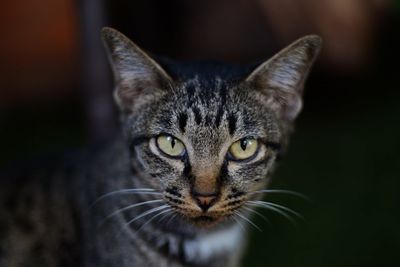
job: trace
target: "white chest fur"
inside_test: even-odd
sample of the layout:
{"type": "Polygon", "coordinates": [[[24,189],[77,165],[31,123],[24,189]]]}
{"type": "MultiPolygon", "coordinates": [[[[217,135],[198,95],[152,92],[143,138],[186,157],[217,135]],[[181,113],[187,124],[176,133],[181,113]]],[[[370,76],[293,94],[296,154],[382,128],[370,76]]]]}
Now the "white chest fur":
{"type": "Polygon", "coordinates": [[[206,262],[215,257],[222,254],[231,254],[240,251],[244,244],[245,234],[242,228],[238,225],[234,225],[234,226],[201,236],[193,240],[186,240],[183,245],[184,252],[185,254],[185,258],[190,262],[192,261],[201,263],[206,262]]]}

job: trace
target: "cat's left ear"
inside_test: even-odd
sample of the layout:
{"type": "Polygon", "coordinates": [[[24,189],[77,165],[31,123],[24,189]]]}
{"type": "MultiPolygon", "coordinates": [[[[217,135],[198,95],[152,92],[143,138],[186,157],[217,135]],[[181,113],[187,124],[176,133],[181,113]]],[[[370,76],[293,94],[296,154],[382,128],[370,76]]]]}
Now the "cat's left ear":
{"type": "Polygon", "coordinates": [[[141,101],[155,97],[161,94],[171,87],[172,79],[161,66],[127,37],[118,31],[108,27],[106,27],[101,30],[103,40],[108,51],[109,59],[113,69],[116,86],[114,94],[117,104],[123,110],[132,111],[141,101]]]}
{"type": "Polygon", "coordinates": [[[310,35],[302,38],[296,41],[259,66],[246,78],[246,82],[250,83],[252,87],[263,94],[266,98],[266,103],[277,115],[281,119],[291,122],[296,118],[302,107],[302,96],[304,83],[313,64],[320,50],[322,41],[320,37],[315,35],[310,35]]]}

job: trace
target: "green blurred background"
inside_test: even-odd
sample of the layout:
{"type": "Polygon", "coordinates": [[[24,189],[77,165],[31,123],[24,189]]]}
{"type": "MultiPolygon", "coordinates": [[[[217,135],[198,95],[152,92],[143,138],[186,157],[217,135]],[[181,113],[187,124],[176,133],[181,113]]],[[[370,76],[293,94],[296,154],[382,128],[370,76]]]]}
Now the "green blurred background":
{"type": "Polygon", "coordinates": [[[289,151],[280,164],[270,187],[298,191],[310,197],[311,202],[288,196],[267,196],[266,199],[288,206],[304,215],[305,221],[298,220],[296,228],[276,213],[261,210],[270,219],[271,225],[256,216],[253,220],[262,228],[262,232],[253,229],[244,266],[399,266],[400,238],[400,115],[399,57],[400,37],[400,1],[370,0],[331,0],[327,1],[297,0],[269,1],[265,0],[169,1],[99,1],[45,0],[29,2],[18,0],[1,4],[0,17],[0,168],[18,164],[22,160],[78,148],[90,143],[98,143],[110,138],[117,132],[115,109],[111,100],[111,81],[98,33],[100,27],[107,25],[118,28],[147,50],[181,60],[209,59],[243,63],[266,58],[300,36],[311,33],[320,34],[324,39],[324,50],[308,82],[305,98],[305,108],[298,121],[289,151]]]}

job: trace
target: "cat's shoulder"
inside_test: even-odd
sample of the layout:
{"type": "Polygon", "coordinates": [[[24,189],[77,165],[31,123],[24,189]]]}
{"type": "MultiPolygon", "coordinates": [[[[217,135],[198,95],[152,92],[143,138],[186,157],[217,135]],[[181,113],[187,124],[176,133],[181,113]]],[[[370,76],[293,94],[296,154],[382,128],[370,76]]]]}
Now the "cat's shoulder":
{"type": "Polygon", "coordinates": [[[59,259],[67,260],[74,257],[73,253],[67,248],[76,246],[77,229],[74,228],[75,215],[67,196],[68,186],[68,176],[72,169],[72,162],[68,162],[71,156],[60,155],[47,157],[42,157],[32,160],[15,163],[0,172],[0,266],[58,266],[59,259]]]}

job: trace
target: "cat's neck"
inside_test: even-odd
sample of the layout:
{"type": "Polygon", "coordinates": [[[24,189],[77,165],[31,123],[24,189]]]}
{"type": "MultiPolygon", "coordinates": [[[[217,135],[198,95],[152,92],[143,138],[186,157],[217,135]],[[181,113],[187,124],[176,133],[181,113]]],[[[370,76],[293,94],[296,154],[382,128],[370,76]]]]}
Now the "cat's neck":
{"type": "Polygon", "coordinates": [[[140,238],[145,242],[150,245],[151,248],[156,250],[167,258],[176,260],[184,264],[192,266],[212,266],[217,259],[231,258],[235,254],[240,255],[245,243],[246,236],[245,231],[241,225],[235,224],[226,225],[226,227],[213,230],[193,232],[192,234],[182,234],[178,225],[175,229],[171,227],[168,230],[162,229],[155,223],[149,225],[141,230],[137,235],[136,231],[132,230],[131,235],[131,239],[140,238]]]}
{"type": "Polygon", "coordinates": [[[221,229],[214,232],[211,232],[205,235],[198,236],[192,240],[185,240],[183,246],[185,257],[189,262],[198,262],[202,264],[209,262],[215,258],[224,255],[231,255],[235,253],[240,251],[243,245],[244,241],[244,231],[239,225],[235,224],[225,229],[221,229]]]}
{"type": "MultiPolygon", "coordinates": [[[[130,227],[126,229],[131,239],[135,240],[139,239],[148,245],[151,249],[155,250],[166,258],[170,259],[174,259],[186,265],[193,266],[215,266],[211,263],[218,259],[231,258],[235,254],[240,255],[245,244],[246,236],[246,230],[244,226],[232,221],[228,221],[224,223],[217,228],[205,229],[193,225],[182,218],[166,213],[166,216],[160,216],[155,219],[151,219],[153,215],[132,223],[130,227]]],[[[143,211],[135,211],[128,215],[128,218],[133,218],[143,213],[143,211]]],[[[120,223],[126,224],[126,217],[122,216],[120,223]]],[[[137,203],[145,200],[138,196],[137,203]]],[[[153,206],[156,208],[157,204],[153,206]]]]}

